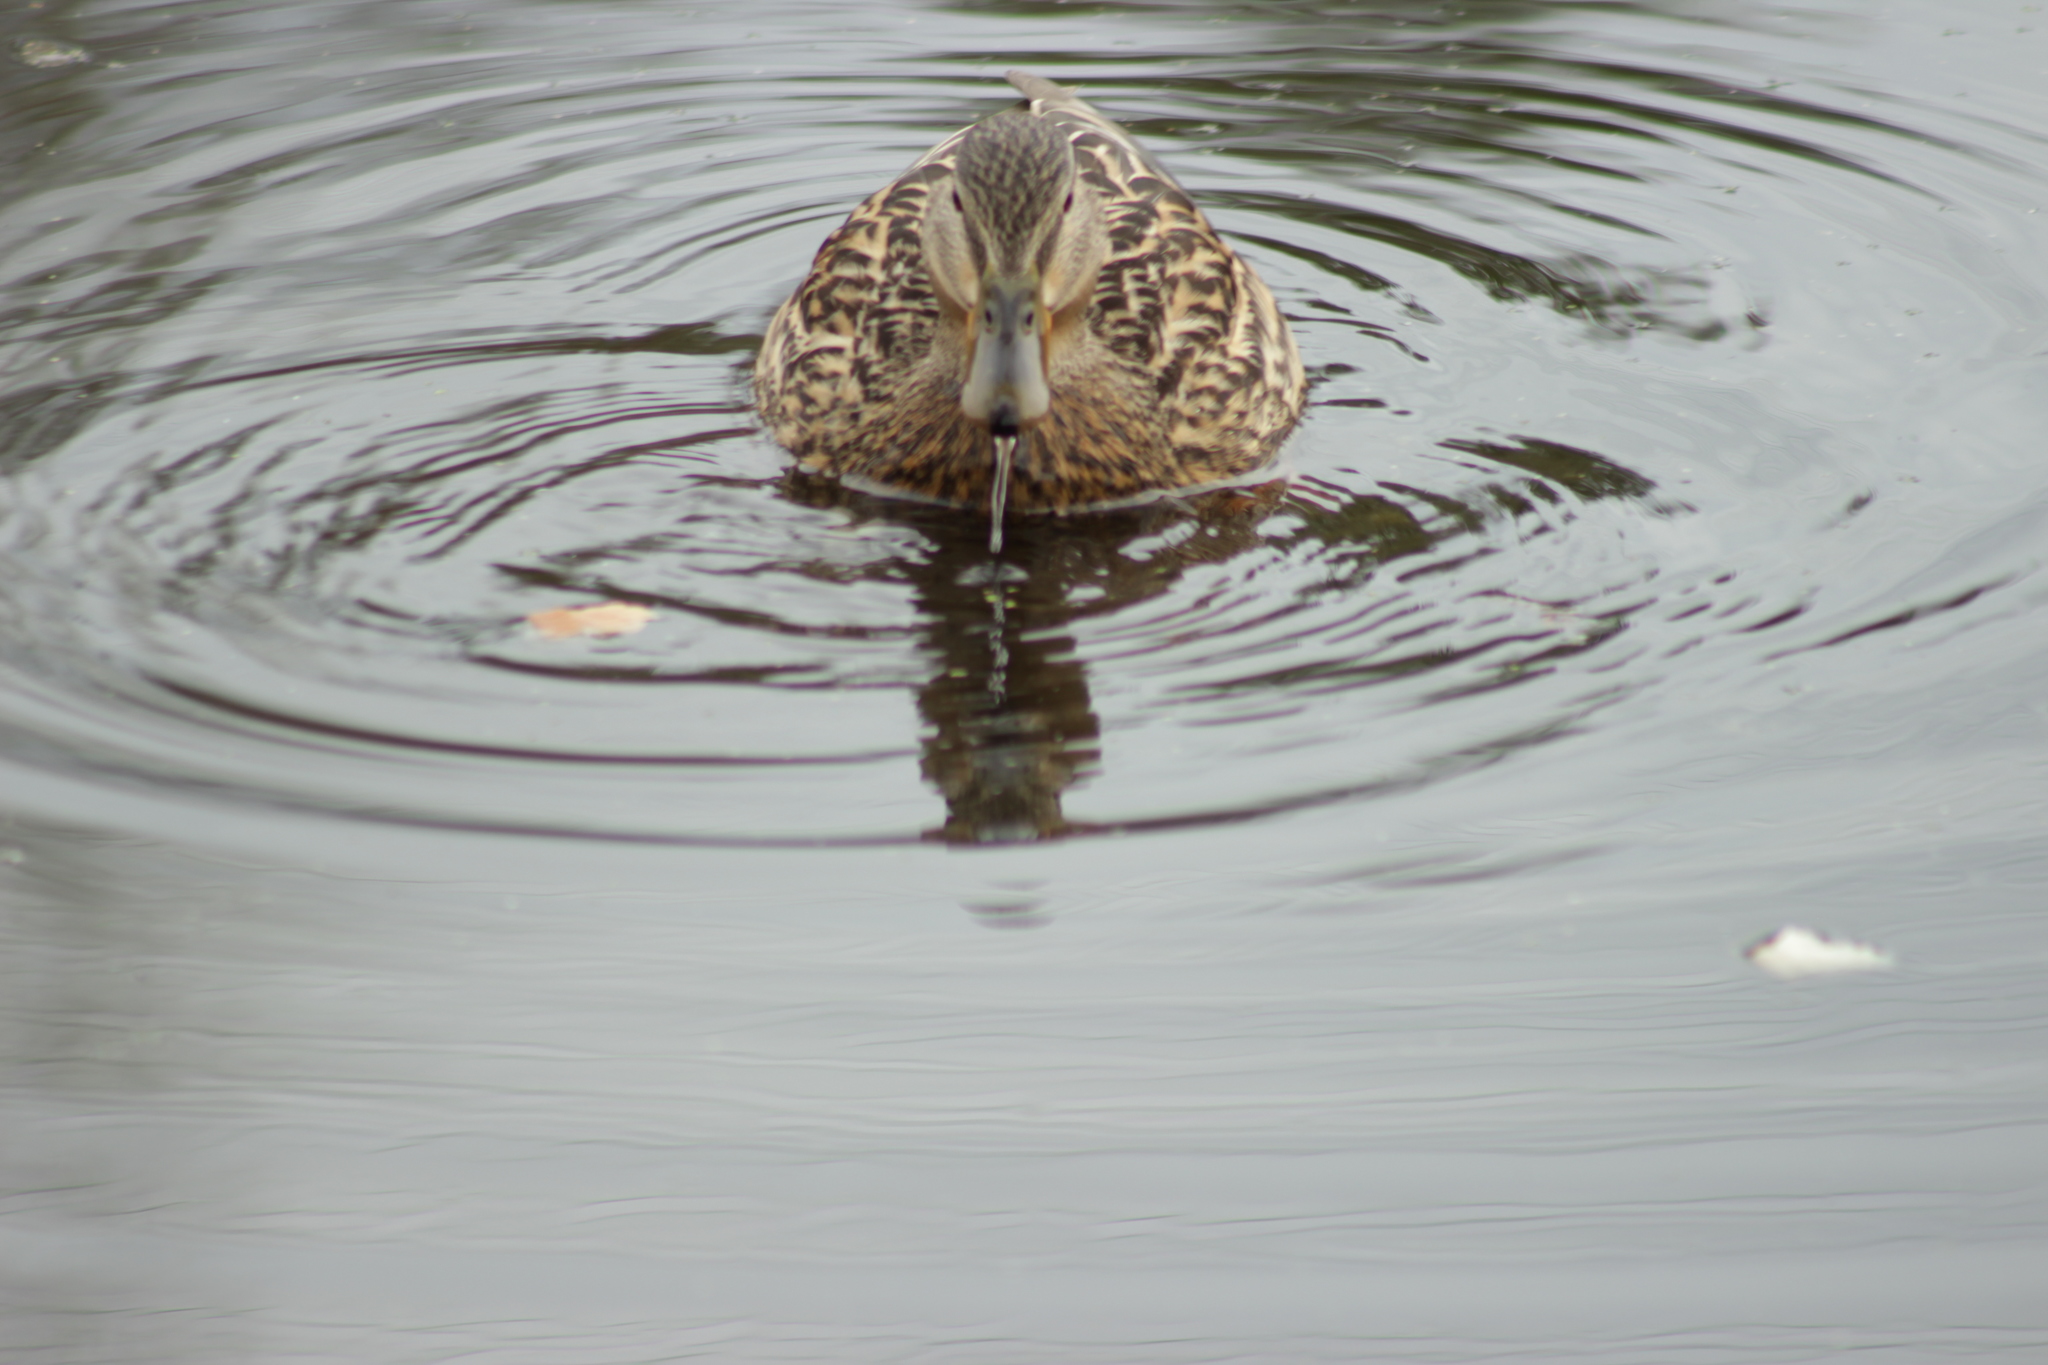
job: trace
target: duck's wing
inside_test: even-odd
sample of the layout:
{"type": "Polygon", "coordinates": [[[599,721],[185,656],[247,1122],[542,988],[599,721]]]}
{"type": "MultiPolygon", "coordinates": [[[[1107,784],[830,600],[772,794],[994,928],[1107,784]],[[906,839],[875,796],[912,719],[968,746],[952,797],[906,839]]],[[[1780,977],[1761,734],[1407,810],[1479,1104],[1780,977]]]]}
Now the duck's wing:
{"type": "Polygon", "coordinates": [[[1231,432],[1270,448],[1299,418],[1305,395],[1305,375],[1289,329],[1267,287],[1221,238],[1179,184],[1151,158],[1130,134],[1068,89],[1021,70],[1007,73],[1033,112],[1063,125],[1075,149],[1080,173],[1104,202],[1111,249],[1099,279],[1091,313],[1095,330],[1118,356],[1145,369],[1174,421],[1174,444],[1208,448],[1238,444],[1231,432]]]}
{"type": "Polygon", "coordinates": [[[808,274],[771,321],[756,367],[756,391],[773,435],[801,457],[828,452],[849,441],[863,411],[889,403],[931,346],[940,311],[922,248],[922,230],[933,186],[951,177],[953,155],[962,134],[955,134],[923,157],[896,180],[868,197],[821,244],[808,274]]]}

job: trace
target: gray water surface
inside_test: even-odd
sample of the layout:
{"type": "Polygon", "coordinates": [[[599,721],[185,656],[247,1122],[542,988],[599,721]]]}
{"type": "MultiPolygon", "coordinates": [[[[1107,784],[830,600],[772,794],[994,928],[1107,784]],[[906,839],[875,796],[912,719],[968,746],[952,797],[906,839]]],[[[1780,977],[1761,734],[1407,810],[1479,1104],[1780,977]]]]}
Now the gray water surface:
{"type": "Polygon", "coordinates": [[[2048,13],[2031,4],[1052,3],[52,3],[0,17],[0,929],[6,1356],[23,1362],[1284,1361],[2033,1361],[2048,1343],[2048,13]],[[794,479],[746,407],[752,349],[825,231],[945,133],[1000,106],[1011,65],[1072,83],[1148,142],[1276,291],[1315,381],[1285,487],[1014,526],[993,560],[981,520],[794,479]],[[1880,944],[1896,969],[1833,980],[1771,981],[1741,951],[1788,922],[1880,944]],[[653,609],[645,631],[609,639],[543,639],[528,613],[609,599],[653,609]]]}

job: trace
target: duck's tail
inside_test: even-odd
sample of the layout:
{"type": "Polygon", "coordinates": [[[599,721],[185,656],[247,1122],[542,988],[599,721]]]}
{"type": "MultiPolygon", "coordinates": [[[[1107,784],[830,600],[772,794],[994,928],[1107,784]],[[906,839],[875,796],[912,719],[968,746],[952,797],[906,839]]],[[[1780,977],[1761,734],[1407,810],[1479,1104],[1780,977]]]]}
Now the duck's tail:
{"type": "Polygon", "coordinates": [[[1019,68],[1006,72],[1007,81],[1035,106],[1034,113],[1040,107],[1088,108],[1072,88],[1062,86],[1019,68]]]}

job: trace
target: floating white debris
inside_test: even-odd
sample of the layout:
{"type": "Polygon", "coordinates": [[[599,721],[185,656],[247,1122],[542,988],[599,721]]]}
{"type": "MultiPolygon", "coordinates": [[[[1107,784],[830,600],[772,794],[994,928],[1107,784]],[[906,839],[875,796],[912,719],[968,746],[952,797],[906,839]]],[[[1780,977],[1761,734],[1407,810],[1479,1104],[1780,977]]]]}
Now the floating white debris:
{"type": "Polygon", "coordinates": [[[34,38],[15,39],[13,46],[15,58],[25,65],[37,68],[55,68],[83,63],[91,61],[91,54],[83,47],[55,40],[34,38]]]}
{"type": "Polygon", "coordinates": [[[1799,926],[1787,926],[1746,948],[1745,954],[1757,967],[1779,979],[1885,969],[1896,964],[1892,955],[1870,944],[1836,938],[1799,926]]]}

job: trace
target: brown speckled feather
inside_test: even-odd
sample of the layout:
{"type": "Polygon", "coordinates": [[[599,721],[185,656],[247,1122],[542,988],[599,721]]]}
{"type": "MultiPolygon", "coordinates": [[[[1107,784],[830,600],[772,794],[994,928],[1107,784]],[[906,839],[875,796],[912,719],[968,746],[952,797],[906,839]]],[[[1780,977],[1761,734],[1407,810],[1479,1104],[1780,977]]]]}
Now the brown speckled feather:
{"type": "MultiPolygon", "coordinates": [[[[1018,108],[1055,125],[1072,147],[1075,175],[1096,193],[1108,246],[1086,302],[1047,344],[1050,409],[1024,432],[1008,497],[1012,508],[1063,510],[1247,475],[1269,462],[1303,410],[1305,377],[1291,334],[1267,288],[1218,236],[1182,189],[1150,160],[1126,132],[1065,89],[1019,71],[1009,78],[1027,98],[1018,108]]],[[[966,505],[987,505],[993,468],[989,424],[967,416],[960,406],[967,325],[935,285],[925,229],[935,196],[953,194],[956,156],[972,128],[955,134],[859,207],[823,244],[806,279],[773,318],[757,364],[754,386],[770,433],[809,467],[890,491],[966,505]]]]}

